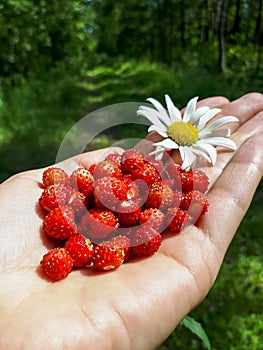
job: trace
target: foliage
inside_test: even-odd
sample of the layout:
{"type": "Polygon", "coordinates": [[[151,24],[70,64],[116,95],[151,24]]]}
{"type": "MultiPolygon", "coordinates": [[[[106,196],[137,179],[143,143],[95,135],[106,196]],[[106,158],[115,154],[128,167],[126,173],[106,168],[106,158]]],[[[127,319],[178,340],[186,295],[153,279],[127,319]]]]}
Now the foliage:
{"type": "Polygon", "coordinates": [[[203,328],[201,324],[199,323],[193,318],[189,316],[186,316],[182,321],[180,325],[185,327],[190,330],[193,334],[197,335],[201,340],[203,344],[204,347],[209,350],[211,349],[210,341],[209,340],[206,333],[203,328]]]}
{"type": "Polygon", "coordinates": [[[69,66],[82,55],[87,55],[91,53],[94,47],[95,42],[91,32],[94,27],[93,23],[94,13],[90,7],[89,2],[78,0],[67,2],[59,0],[40,0],[36,1],[28,0],[2,0],[0,4],[0,76],[5,84],[17,82],[31,72],[45,71],[54,66],[56,63],[65,60],[69,66]]]}

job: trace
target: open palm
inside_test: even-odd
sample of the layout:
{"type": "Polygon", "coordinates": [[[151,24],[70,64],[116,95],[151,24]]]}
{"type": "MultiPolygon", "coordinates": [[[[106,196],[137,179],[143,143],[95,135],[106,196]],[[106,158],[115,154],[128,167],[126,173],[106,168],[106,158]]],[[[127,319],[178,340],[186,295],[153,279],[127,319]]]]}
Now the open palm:
{"type": "MultiPolygon", "coordinates": [[[[225,99],[220,97],[210,98],[199,103],[221,108],[224,115],[236,115],[240,120],[240,124],[233,124],[232,137],[238,147],[237,152],[220,152],[215,167],[209,171],[210,182],[213,184],[208,194],[210,204],[209,211],[198,224],[176,236],[167,236],[158,252],[153,257],[128,262],[115,271],[102,273],[96,273],[90,269],[74,270],[65,280],[53,283],[43,278],[39,272],[39,262],[43,254],[56,244],[42,233],[42,216],[37,204],[42,190],[39,185],[43,170],[34,170],[19,174],[9,179],[0,186],[0,250],[0,349],[57,349],[124,349],[153,349],[163,342],[184,316],[206,296],[217,275],[225,253],[242,218],[248,208],[263,171],[263,96],[255,93],[247,95],[230,103],[225,99]]],[[[82,163],[90,163],[100,156],[101,150],[84,154],[80,157],[82,163]]],[[[76,166],[76,159],[70,159],[64,163],[70,168],[76,166]]]]}

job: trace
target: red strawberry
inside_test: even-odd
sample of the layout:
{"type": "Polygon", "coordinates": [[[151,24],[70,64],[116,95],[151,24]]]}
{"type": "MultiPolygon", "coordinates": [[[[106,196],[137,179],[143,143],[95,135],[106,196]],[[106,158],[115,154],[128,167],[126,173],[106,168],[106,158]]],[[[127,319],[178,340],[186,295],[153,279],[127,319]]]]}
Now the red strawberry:
{"type": "Polygon", "coordinates": [[[196,220],[208,210],[208,201],[206,197],[202,192],[196,191],[191,191],[183,196],[180,206],[183,209],[188,211],[188,213],[192,218],[192,219],[196,220]]]}
{"type": "Polygon", "coordinates": [[[87,199],[83,193],[76,191],[74,191],[74,192],[71,196],[68,202],[68,204],[74,211],[75,217],[78,218],[84,215],[87,211],[88,206],[88,202],[87,199]]]}
{"type": "Polygon", "coordinates": [[[122,179],[123,183],[127,186],[127,198],[128,200],[132,200],[137,199],[137,198],[139,195],[139,190],[138,186],[136,182],[132,180],[130,174],[125,174],[122,179]]]}
{"type": "Polygon", "coordinates": [[[78,169],[74,170],[70,177],[70,183],[72,187],[78,191],[82,192],[87,198],[90,198],[93,193],[93,184],[94,180],[92,175],[87,169],[83,168],[76,168],[78,169]]]}
{"type": "Polygon", "coordinates": [[[99,270],[102,271],[107,271],[115,269],[119,267],[124,261],[125,255],[125,251],[123,248],[119,247],[114,247],[110,241],[104,241],[104,242],[100,244],[95,247],[92,259],[94,267],[99,270]]]}
{"type": "Polygon", "coordinates": [[[132,169],[131,176],[132,180],[138,180],[138,179],[142,180],[149,186],[153,183],[159,180],[159,174],[156,168],[150,164],[148,163],[143,163],[137,168],[133,170],[132,169]]]}
{"type": "Polygon", "coordinates": [[[113,212],[107,209],[93,208],[86,213],[82,218],[80,227],[81,233],[88,236],[93,241],[99,241],[103,239],[111,234],[113,230],[119,226],[118,221],[113,212]]]}
{"type": "Polygon", "coordinates": [[[88,169],[91,174],[93,175],[94,174],[94,170],[97,164],[93,163],[95,164],[90,165],[88,169]]]}
{"type": "Polygon", "coordinates": [[[95,180],[97,180],[101,178],[108,177],[120,178],[122,177],[122,173],[120,167],[116,163],[108,161],[102,161],[95,166],[93,175],[95,180]]]}
{"type": "Polygon", "coordinates": [[[64,247],[69,253],[73,260],[73,265],[77,267],[83,267],[90,264],[91,262],[91,258],[93,254],[93,246],[90,240],[85,237],[82,235],[76,235],[68,239],[64,246],[64,247]]]}
{"type": "Polygon", "coordinates": [[[180,165],[173,163],[169,163],[162,174],[162,178],[172,180],[173,188],[181,191],[182,186],[181,183],[181,172],[182,170],[180,165]]]}
{"type": "Polygon", "coordinates": [[[129,199],[127,197],[128,188],[124,182],[120,179],[115,178],[111,177],[104,177],[95,182],[94,189],[94,197],[96,205],[101,208],[107,208],[113,210],[119,205],[121,201],[129,199]]]}
{"type": "Polygon", "coordinates": [[[136,169],[140,168],[143,163],[144,163],[144,159],[143,154],[138,151],[134,149],[128,149],[122,154],[121,159],[121,168],[123,173],[130,173],[136,169]]]}
{"type": "Polygon", "coordinates": [[[154,228],[157,232],[161,232],[164,224],[164,219],[165,217],[163,213],[160,209],[156,208],[148,208],[141,212],[140,219],[139,218],[140,224],[142,224],[147,223],[154,228]]]}
{"type": "Polygon", "coordinates": [[[121,155],[116,153],[111,153],[113,154],[110,154],[105,157],[105,161],[109,161],[118,165],[119,167],[121,164],[121,155]]]}
{"type": "Polygon", "coordinates": [[[166,184],[161,181],[157,181],[152,184],[149,188],[148,197],[145,203],[145,206],[149,208],[152,207],[159,208],[163,210],[167,209],[171,205],[173,201],[174,195],[173,191],[170,186],[166,184]]]}
{"type": "Polygon", "coordinates": [[[163,167],[163,162],[159,160],[157,160],[153,157],[148,155],[144,157],[145,162],[146,162],[150,164],[156,168],[159,173],[162,171],[163,167]]]}
{"type": "Polygon", "coordinates": [[[173,194],[172,207],[180,207],[180,204],[184,195],[182,192],[175,190],[173,194]]]}
{"type": "Polygon", "coordinates": [[[181,178],[182,192],[187,193],[194,190],[202,192],[205,192],[208,188],[209,184],[209,180],[207,176],[203,171],[198,169],[193,169],[195,170],[191,170],[188,172],[182,172],[181,174],[181,178]]]}
{"type": "Polygon", "coordinates": [[[42,193],[41,197],[39,198],[39,202],[42,208],[48,211],[60,206],[65,206],[68,202],[71,195],[74,191],[70,186],[62,185],[51,185],[47,187],[46,187],[42,193]]]}
{"type": "Polygon", "coordinates": [[[149,256],[154,254],[159,248],[162,242],[162,236],[155,230],[150,226],[145,226],[144,224],[144,226],[138,229],[135,234],[133,238],[131,243],[132,245],[132,250],[134,254],[140,257],[143,256],[149,256]]]}
{"type": "Polygon", "coordinates": [[[54,248],[44,255],[40,263],[40,265],[44,274],[51,279],[51,280],[56,281],[63,279],[68,276],[68,275],[71,271],[73,266],[73,261],[69,253],[66,249],[62,248],[54,248]]]}
{"type": "MultiPolygon", "coordinates": [[[[125,256],[125,260],[129,252],[130,248],[130,240],[127,236],[119,235],[110,239],[110,241],[106,244],[109,246],[113,246],[111,247],[117,248],[115,247],[121,248],[123,249],[125,256]]],[[[105,243],[102,243],[102,245],[105,245],[105,243]]]]}
{"type": "Polygon", "coordinates": [[[190,221],[187,212],[181,209],[177,208],[169,208],[167,212],[166,219],[166,224],[168,225],[166,229],[169,232],[177,234],[178,233],[185,227],[190,223],[190,221]]]}
{"type": "Polygon", "coordinates": [[[65,207],[60,207],[52,209],[46,216],[44,220],[44,229],[46,233],[56,239],[60,240],[64,240],[69,238],[77,234],[77,226],[75,222],[73,209],[67,206],[63,206],[65,207]]]}
{"type": "Polygon", "coordinates": [[[117,210],[117,214],[120,224],[125,227],[134,226],[138,224],[140,216],[141,210],[137,203],[133,201],[129,200],[130,201],[122,201],[118,207],[117,210]]]}
{"type": "Polygon", "coordinates": [[[69,178],[65,171],[62,169],[58,167],[49,167],[51,168],[47,168],[43,173],[42,178],[42,182],[44,187],[47,187],[51,185],[56,185],[60,184],[67,185],[69,184],[69,178]]]}

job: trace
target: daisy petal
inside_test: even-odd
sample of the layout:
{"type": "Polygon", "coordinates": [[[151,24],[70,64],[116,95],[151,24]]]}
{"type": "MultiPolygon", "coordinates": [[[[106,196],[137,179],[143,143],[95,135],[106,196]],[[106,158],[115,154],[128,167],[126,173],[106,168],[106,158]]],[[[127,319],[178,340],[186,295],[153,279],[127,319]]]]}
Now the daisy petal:
{"type": "Polygon", "coordinates": [[[164,150],[163,150],[155,156],[156,161],[157,160],[161,160],[162,159],[164,150]]]}
{"type": "Polygon", "coordinates": [[[202,139],[202,143],[205,144],[209,144],[214,146],[218,146],[231,149],[234,150],[236,150],[236,145],[232,140],[221,137],[212,137],[208,138],[202,139]]]}
{"type": "Polygon", "coordinates": [[[235,122],[239,121],[238,118],[237,118],[233,116],[227,116],[222,118],[221,118],[215,121],[199,132],[199,137],[203,138],[203,134],[209,133],[218,128],[228,123],[235,122]]]}
{"type": "Polygon", "coordinates": [[[214,165],[216,161],[217,156],[217,152],[214,146],[213,146],[209,144],[202,144],[203,141],[200,141],[195,144],[195,148],[196,148],[202,151],[203,152],[208,154],[211,160],[212,165],[214,165]]]}
{"type": "Polygon", "coordinates": [[[190,120],[191,123],[193,124],[201,118],[205,113],[209,111],[209,107],[208,106],[204,106],[202,107],[201,107],[197,109],[196,110],[192,116],[190,120]]]}
{"type": "Polygon", "coordinates": [[[199,133],[200,138],[215,137],[228,137],[232,134],[231,133],[230,129],[226,128],[228,129],[213,130],[215,131],[209,132],[204,133],[203,130],[199,133]]]}
{"type": "Polygon", "coordinates": [[[159,128],[164,131],[166,131],[166,127],[160,120],[158,115],[155,110],[152,109],[148,107],[142,106],[137,110],[137,115],[138,115],[142,116],[146,118],[153,124],[159,128]]]}
{"type": "Polygon", "coordinates": [[[196,98],[191,99],[188,103],[185,110],[183,117],[182,121],[183,120],[185,122],[190,122],[191,118],[194,113],[196,108],[196,104],[198,99],[198,97],[194,97],[196,98]]]}
{"type": "Polygon", "coordinates": [[[186,146],[182,146],[184,147],[179,147],[179,151],[182,159],[182,163],[181,167],[184,171],[186,168],[190,168],[193,164],[195,162],[196,158],[195,154],[192,151],[192,149],[186,146]]]}
{"type": "Polygon", "coordinates": [[[163,155],[164,149],[163,147],[159,146],[157,146],[155,150],[149,153],[149,155],[153,156],[156,158],[154,159],[161,160],[163,155]]]}
{"type": "Polygon", "coordinates": [[[182,121],[181,113],[180,113],[179,109],[175,107],[172,101],[169,96],[170,95],[165,95],[165,98],[167,107],[170,117],[171,121],[173,122],[182,121]]]}
{"type": "Polygon", "coordinates": [[[212,161],[209,155],[207,154],[203,151],[197,149],[193,147],[192,148],[192,152],[197,155],[203,158],[210,163],[212,163],[212,161]]]}
{"type": "Polygon", "coordinates": [[[221,109],[217,108],[213,108],[215,109],[211,109],[206,113],[199,119],[199,122],[196,126],[196,127],[198,131],[202,130],[205,125],[221,111],[221,109]]]}
{"type": "Polygon", "coordinates": [[[152,103],[159,113],[159,117],[162,121],[162,122],[166,124],[166,126],[170,125],[171,123],[171,121],[168,114],[167,113],[166,109],[155,99],[152,98],[148,98],[147,101],[150,101],[148,102],[152,103]]]}
{"type": "Polygon", "coordinates": [[[154,143],[153,146],[159,146],[163,147],[163,148],[168,150],[173,149],[178,149],[179,145],[170,139],[168,138],[160,142],[154,143]]]}
{"type": "Polygon", "coordinates": [[[156,126],[154,125],[153,125],[149,127],[148,130],[149,134],[151,131],[156,131],[159,135],[165,138],[169,137],[168,136],[167,133],[162,130],[156,126]]]}

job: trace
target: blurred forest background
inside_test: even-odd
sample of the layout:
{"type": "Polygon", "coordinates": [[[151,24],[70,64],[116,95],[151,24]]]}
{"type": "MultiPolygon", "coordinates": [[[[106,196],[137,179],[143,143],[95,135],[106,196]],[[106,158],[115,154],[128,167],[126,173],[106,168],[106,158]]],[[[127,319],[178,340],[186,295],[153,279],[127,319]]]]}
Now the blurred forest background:
{"type": "MultiPolygon", "coordinates": [[[[101,107],[120,102],[143,102],[150,96],[163,101],[164,92],[170,94],[178,107],[183,107],[188,100],[196,95],[202,98],[218,94],[233,99],[252,91],[263,92],[263,0],[85,0],[0,0],[0,181],[19,171],[48,165],[55,161],[57,150],[67,131],[83,116],[101,107]]],[[[262,294],[263,290],[262,186],[261,185],[228,253],[217,282],[206,300],[192,314],[204,327],[211,342],[212,349],[263,350],[262,294]]],[[[184,327],[178,327],[160,349],[202,349],[202,342],[184,327]]],[[[108,133],[99,137],[94,143],[93,147],[105,147],[116,139],[117,135],[108,133]]],[[[137,137],[143,130],[129,128],[121,131],[124,137],[137,137]]]]}

